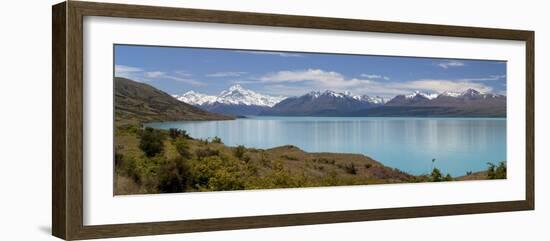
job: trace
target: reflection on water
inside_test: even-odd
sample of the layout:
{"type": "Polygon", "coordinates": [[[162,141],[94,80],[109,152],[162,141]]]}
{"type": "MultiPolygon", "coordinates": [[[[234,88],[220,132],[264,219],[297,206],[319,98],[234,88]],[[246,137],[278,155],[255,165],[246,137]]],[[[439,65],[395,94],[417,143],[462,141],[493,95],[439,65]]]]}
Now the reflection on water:
{"type": "Polygon", "coordinates": [[[216,136],[220,137],[226,145],[234,146],[239,145],[258,148],[269,148],[291,144],[309,152],[325,152],[358,153],[369,156],[388,166],[397,168],[413,174],[421,174],[430,172],[432,158],[436,158],[436,166],[444,172],[456,176],[464,175],[468,171],[476,171],[485,169],[488,162],[506,161],[506,120],[502,118],[383,118],[361,117],[250,117],[229,121],[204,121],[152,123],[147,125],[157,128],[178,128],[186,130],[193,138],[210,138],[216,136]]]}

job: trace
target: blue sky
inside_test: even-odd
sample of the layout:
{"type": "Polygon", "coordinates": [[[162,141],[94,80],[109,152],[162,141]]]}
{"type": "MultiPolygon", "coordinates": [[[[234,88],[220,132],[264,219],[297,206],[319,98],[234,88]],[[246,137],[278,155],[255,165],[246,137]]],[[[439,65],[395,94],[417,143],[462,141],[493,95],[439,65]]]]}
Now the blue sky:
{"type": "Polygon", "coordinates": [[[389,98],[399,94],[407,94],[417,90],[429,93],[440,93],[444,91],[452,91],[459,92],[471,88],[484,92],[506,94],[506,62],[498,61],[400,57],[288,52],[270,52],[266,51],[168,47],[121,45],[114,45],[115,76],[128,78],[149,84],[170,94],[181,94],[190,90],[206,94],[215,95],[234,84],[239,84],[244,87],[264,94],[288,96],[297,96],[316,90],[350,91],[354,94],[364,94],[389,98]]]}

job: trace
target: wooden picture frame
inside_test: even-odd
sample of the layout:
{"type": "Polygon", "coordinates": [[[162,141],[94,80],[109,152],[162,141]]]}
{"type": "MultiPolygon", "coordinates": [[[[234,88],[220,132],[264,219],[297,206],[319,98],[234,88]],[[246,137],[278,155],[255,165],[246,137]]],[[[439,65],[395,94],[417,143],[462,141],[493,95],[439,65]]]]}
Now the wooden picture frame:
{"type": "Polygon", "coordinates": [[[52,70],[53,94],[52,131],[52,232],[54,236],[68,240],[163,234],[288,226],[423,217],[528,210],[534,210],[534,35],[532,31],[451,26],[332,18],[221,11],[86,2],[67,1],[53,6],[52,23],[52,70]],[[217,23],[355,31],[458,37],[470,38],[525,41],[526,45],[525,53],[526,67],[526,113],[525,200],[481,203],[341,211],[210,219],[88,226],[83,224],[83,48],[83,16],[97,16],[217,23]]]}

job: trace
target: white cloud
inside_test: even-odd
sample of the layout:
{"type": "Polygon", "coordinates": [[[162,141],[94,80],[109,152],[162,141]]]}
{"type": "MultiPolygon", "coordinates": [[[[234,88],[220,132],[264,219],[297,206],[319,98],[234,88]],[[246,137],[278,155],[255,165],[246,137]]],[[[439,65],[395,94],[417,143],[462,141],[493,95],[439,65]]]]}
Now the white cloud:
{"type": "Polygon", "coordinates": [[[309,69],[305,70],[300,70],[292,71],[286,70],[268,74],[260,78],[260,81],[265,83],[304,82],[308,82],[312,83],[320,88],[337,89],[348,88],[356,86],[370,82],[370,80],[363,80],[354,78],[352,79],[347,79],[341,74],[337,72],[331,71],[326,71],[319,69],[309,69]]]}
{"type": "Polygon", "coordinates": [[[446,91],[461,92],[471,88],[475,89],[481,92],[490,92],[493,90],[492,87],[487,86],[481,83],[474,83],[466,81],[439,80],[438,80],[424,79],[426,80],[419,80],[409,81],[401,83],[397,83],[393,86],[400,89],[417,90],[439,93],[446,91]]]}
{"type": "Polygon", "coordinates": [[[265,88],[273,94],[280,94],[287,95],[304,94],[304,91],[317,90],[324,90],[328,89],[341,92],[346,91],[351,91],[357,94],[378,95],[384,97],[391,97],[401,94],[407,94],[417,90],[432,93],[440,93],[446,91],[453,91],[460,92],[472,88],[482,92],[491,92],[493,88],[482,83],[477,83],[465,80],[425,79],[405,81],[404,82],[386,81],[380,81],[369,79],[346,78],[345,76],[337,72],[318,69],[308,69],[304,70],[286,70],[268,74],[261,77],[255,81],[243,81],[247,83],[259,83],[268,84],[265,88]],[[292,82],[294,85],[287,84],[292,82]]]}
{"type": "Polygon", "coordinates": [[[186,71],[179,70],[181,71],[174,71],[174,73],[180,76],[182,76],[189,77],[193,75],[191,74],[186,71]]]}
{"type": "Polygon", "coordinates": [[[165,73],[160,71],[153,71],[151,72],[146,72],[144,73],[147,78],[157,78],[161,77],[165,75],[165,73]]]}
{"type": "Polygon", "coordinates": [[[175,71],[174,74],[169,74],[165,72],[159,71],[146,71],[141,68],[123,65],[115,65],[115,77],[122,77],[134,80],[140,82],[145,82],[164,79],[172,80],[189,84],[197,86],[205,85],[206,84],[187,77],[192,75],[182,71],[175,71]]]}
{"type": "Polygon", "coordinates": [[[130,66],[122,65],[115,65],[115,76],[118,77],[123,77],[128,78],[132,77],[133,74],[138,73],[144,71],[140,68],[130,66]]]}
{"type": "Polygon", "coordinates": [[[498,80],[506,78],[506,75],[491,75],[487,77],[477,78],[466,78],[460,80],[464,81],[489,81],[498,80]]]}
{"type": "Polygon", "coordinates": [[[362,77],[370,79],[379,79],[390,80],[390,78],[386,76],[375,74],[368,74],[364,73],[359,76],[362,77]]]}
{"type": "Polygon", "coordinates": [[[170,75],[165,75],[158,78],[161,78],[168,79],[193,85],[198,86],[202,86],[206,85],[205,83],[192,79],[188,78],[184,78],[170,75]]]}
{"type": "Polygon", "coordinates": [[[205,76],[210,77],[238,77],[247,74],[247,72],[218,72],[216,73],[208,74],[205,76]]]}
{"type": "Polygon", "coordinates": [[[167,79],[185,83],[197,86],[201,86],[206,84],[193,79],[184,77],[167,74],[164,72],[156,71],[152,71],[154,72],[146,72],[145,74],[147,78],[154,79],[167,79]]]}
{"type": "Polygon", "coordinates": [[[461,67],[465,65],[464,63],[459,61],[453,60],[451,61],[446,61],[438,63],[437,65],[442,68],[447,69],[451,67],[461,67]]]}
{"type": "Polygon", "coordinates": [[[243,53],[259,55],[274,55],[282,57],[303,57],[303,55],[295,53],[283,52],[279,52],[261,51],[236,51],[234,52],[243,53]]]}

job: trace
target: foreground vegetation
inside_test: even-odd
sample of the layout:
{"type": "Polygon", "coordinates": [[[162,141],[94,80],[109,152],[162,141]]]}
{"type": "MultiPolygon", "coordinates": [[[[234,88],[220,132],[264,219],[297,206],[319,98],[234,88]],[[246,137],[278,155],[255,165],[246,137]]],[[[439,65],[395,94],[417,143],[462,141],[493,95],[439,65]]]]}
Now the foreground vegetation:
{"type": "Polygon", "coordinates": [[[168,131],[149,128],[141,128],[137,125],[118,125],[115,132],[115,194],[169,193],[180,192],[240,190],[277,188],[308,187],[417,182],[492,179],[506,178],[506,166],[504,162],[498,165],[490,164],[486,172],[470,173],[464,177],[454,178],[448,174],[443,175],[439,169],[433,168],[432,173],[427,175],[414,176],[393,168],[387,167],[365,155],[332,153],[307,153],[294,146],[288,145],[265,150],[261,149],[247,148],[243,146],[231,147],[224,145],[222,140],[217,137],[210,140],[199,140],[191,138],[185,131],[173,129],[168,131]]]}

